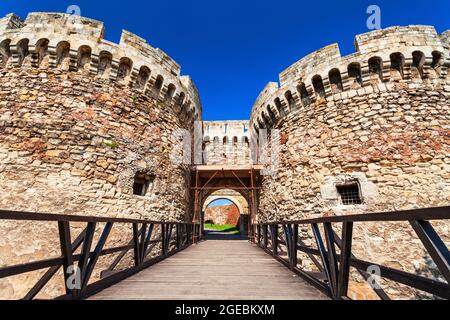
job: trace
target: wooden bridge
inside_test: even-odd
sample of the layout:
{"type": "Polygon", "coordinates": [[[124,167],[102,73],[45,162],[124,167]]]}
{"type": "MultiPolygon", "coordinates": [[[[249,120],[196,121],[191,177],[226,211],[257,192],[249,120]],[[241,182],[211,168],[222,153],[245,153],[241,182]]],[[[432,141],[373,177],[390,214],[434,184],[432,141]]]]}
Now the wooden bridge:
{"type": "Polygon", "coordinates": [[[163,299],[167,300],[200,299],[210,299],[229,300],[233,299],[246,300],[275,300],[326,299],[325,295],[298,276],[291,272],[246,239],[237,235],[218,232],[206,231],[206,240],[188,248],[162,262],[139,273],[107,289],[92,297],[93,300],[136,299],[143,299],[154,300],[163,299]]]}
{"type": "MultiPolygon", "coordinates": [[[[437,233],[430,222],[450,219],[450,206],[397,212],[330,217],[256,225],[252,225],[249,239],[208,232],[203,238],[200,225],[180,223],[168,223],[129,219],[106,218],[0,211],[0,220],[15,221],[38,221],[58,224],[60,256],[53,257],[0,268],[0,279],[6,278],[39,270],[43,271],[31,289],[24,295],[23,299],[35,299],[53,277],[62,277],[65,293],[57,299],[253,299],[350,299],[348,292],[350,268],[358,271],[366,280],[371,276],[368,272],[368,267],[377,266],[381,277],[445,299],[450,299],[450,254],[447,246],[437,233]],[[391,268],[374,262],[361,260],[352,253],[354,223],[401,221],[409,223],[436,266],[442,280],[391,268]],[[111,248],[107,245],[112,229],[117,225],[130,226],[132,236],[122,245],[111,248]],[[299,227],[309,227],[313,234],[313,245],[307,246],[299,236],[299,227]],[[318,272],[304,270],[297,254],[304,253],[316,267],[318,272]],[[73,240],[71,234],[71,224],[85,225],[84,230],[73,240]],[[110,256],[109,267],[99,263],[99,257],[110,256]],[[71,282],[74,269],[80,281],[71,282]],[[103,231],[97,235],[95,230],[100,224],[103,231]],[[101,274],[97,278],[92,274],[101,274]]],[[[374,291],[381,300],[390,298],[382,288],[374,287],[374,291]]]]}

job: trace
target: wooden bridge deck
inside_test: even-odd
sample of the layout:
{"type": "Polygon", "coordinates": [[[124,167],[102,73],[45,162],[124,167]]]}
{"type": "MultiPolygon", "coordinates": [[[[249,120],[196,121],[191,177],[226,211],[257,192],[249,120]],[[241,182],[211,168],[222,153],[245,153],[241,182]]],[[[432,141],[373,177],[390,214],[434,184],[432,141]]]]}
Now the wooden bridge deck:
{"type": "Polygon", "coordinates": [[[323,294],[290,271],[254,245],[242,238],[228,234],[209,232],[207,240],[191,247],[121,282],[106,289],[89,299],[98,300],[112,300],[121,299],[130,300],[141,299],[156,300],[160,299],[175,300],[218,300],[225,299],[266,300],[270,299],[279,300],[328,299],[323,294]]]}

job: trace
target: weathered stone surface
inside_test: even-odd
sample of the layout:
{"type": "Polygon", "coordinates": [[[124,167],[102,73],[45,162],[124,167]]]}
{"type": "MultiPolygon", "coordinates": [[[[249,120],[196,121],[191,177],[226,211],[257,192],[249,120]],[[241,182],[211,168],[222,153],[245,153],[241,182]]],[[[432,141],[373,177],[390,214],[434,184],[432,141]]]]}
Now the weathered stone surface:
{"type": "MultiPolygon", "coordinates": [[[[264,177],[259,202],[259,221],[277,221],[333,215],[344,215],[450,205],[450,176],[448,170],[450,147],[450,97],[446,90],[450,80],[448,66],[443,61],[449,56],[448,45],[431,26],[397,27],[357,36],[357,53],[342,58],[336,45],[324,48],[300,60],[280,75],[280,87],[263,90],[254,105],[250,121],[253,137],[261,128],[278,129],[283,137],[280,147],[278,170],[275,175],[264,177]],[[344,205],[336,187],[353,181],[359,185],[362,204],[344,205]],[[405,59],[399,71],[390,60],[394,52],[400,52],[405,59]],[[374,56],[381,57],[380,72],[374,72],[377,66],[368,62],[374,56]],[[412,52],[424,56],[423,63],[413,62],[412,52]],[[355,77],[349,70],[359,64],[359,75],[355,77]]],[[[417,237],[407,223],[382,223],[370,225],[356,224],[354,234],[354,253],[358,258],[383,264],[403,270],[435,277],[436,269],[427,256],[417,237]]],[[[396,284],[383,282],[394,297],[421,298],[423,294],[396,284]]],[[[449,222],[435,223],[439,233],[449,244],[449,222]]],[[[313,241],[311,231],[306,229],[301,231],[305,241],[313,241]]],[[[315,270],[306,255],[302,263],[306,269],[315,270]]],[[[354,273],[354,281],[362,282],[354,273]]]]}
{"type": "Polygon", "coordinates": [[[217,206],[213,207],[209,207],[205,210],[205,214],[204,221],[220,225],[229,225],[238,226],[240,221],[240,213],[236,205],[232,204],[232,205],[217,206]]]}
{"type": "MultiPolygon", "coordinates": [[[[173,151],[179,152],[178,130],[182,129],[192,132],[194,120],[201,120],[201,106],[196,88],[189,77],[180,75],[180,67],[162,51],[151,47],[142,39],[124,30],[119,45],[103,40],[103,23],[81,17],[81,25],[72,25],[66,14],[32,13],[24,22],[12,14],[0,20],[0,180],[0,208],[5,209],[99,216],[140,218],[165,221],[186,221],[192,211],[189,194],[190,166],[172,162],[173,151]],[[134,179],[137,173],[153,177],[149,192],[144,196],[133,195],[134,179]]],[[[255,101],[250,121],[204,122],[204,164],[237,165],[252,163],[258,150],[250,150],[250,142],[258,141],[257,132],[266,128],[279,130],[280,144],[267,143],[278,158],[277,164],[269,162],[273,175],[264,176],[258,200],[260,221],[290,220],[321,216],[354,214],[448,205],[450,201],[450,114],[449,109],[450,85],[448,32],[438,36],[433,27],[413,26],[392,28],[357,36],[357,53],[342,58],[337,45],[328,46],[295,63],[280,74],[280,85],[271,81],[255,101]],[[349,182],[358,183],[362,204],[344,206],[336,187],[349,182]],[[404,57],[397,61],[392,60],[398,52],[404,57]]],[[[435,268],[408,223],[373,223],[354,226],[354,253],[357,257],[407,271],[438,278],[435,268]]],[[[0,222],[0,267],[59,256],[56,225],[24,222],[0,222]]],[[[0,298],[21,298],[41,275],[41,271],[0,280],[0,298]]],[[[395,284],[381,282],[392,297],[423,298],[422,294],[395,284]]],[[[131,230],[123,225],[114,230],[107,246],[125,245],[131,237],[131,230]]],[[[49,298],[62,293],[62,278],[59,272],[38,298],[49,298]]],[[[351,293],[358,297],[374,297],[357,275],[352,273],[351,293]]],[[[449,224],[441,221],[434,226],[449,245],[449,224]]],[[[314,244],[310,228],[300,229],[300,238],[308,245],[314,244]]],[[[300,252],[299,264],[307,270],[317,271],[312,262],[300,252]]],[[[109,263],[102,260],[92,279],[98,279],[102,267],[109,263]]],[[[75,237],[83,229],[83,225],[74,225],[71,231],[75,237]]],[[[248,205],[242,195],[238,202],[248,213],[248,205]]],[[[120,267],[128,267],[132,257],[125,259],[120,267]]],[[[95,231],[98,238],[102,226],[95,231]]]]}
{"type": "MultiPolygon", "coordinates": [[[[104,26],[99,22],[84,18],[79,30],[67,23],[68,14],[33,13],[16,29],[13,15],[0,20],[0,191],[0,208],[13,210],[113,217],[125,217],[164,221],[187,221],[190,211],[189,187],[190,167],[171,162],[171,155],[179,146],[174,132],[181,129],[192,131],[194,120],[201,118],[201,106],[195,87],[189,78],[180,76],[180,67],[160,50],[151,47],[135,35],[125,32],[119,45],[102,40],[104,26]],[[153,177],[151,189],[143,196],[133,194],[133,183],[138,172],[153,177]]],[[[0,266],[10,265],[60,256],[56,224],[0,222],[0,266]]],[[[34,272],[20,276],[0,280],[0,298],[22,298],[43,272],[34,272]]],[[[116,225],[108,244],[126,245],[131,238],[129,226],[116,225]]],[[[40,297],[47,298],[63,293],[60,273],[43,291],[40,297]]],[[[100,271],[112,261],[102,259],[93,276],[93,280],[98,279],[100,271]]],[[[80,226],[71,229],[74,238],[81,231],[80,226]]],[[[102,231],[98,226],[97,235],[102,231]]]]}
{"type": "Polygon", "coordinates": [[[251,164],[252,162],[250,151],[249,134],[249,121],[203,121],[203,158],[204,164],[213,165],[240,165],[251,164]]]}

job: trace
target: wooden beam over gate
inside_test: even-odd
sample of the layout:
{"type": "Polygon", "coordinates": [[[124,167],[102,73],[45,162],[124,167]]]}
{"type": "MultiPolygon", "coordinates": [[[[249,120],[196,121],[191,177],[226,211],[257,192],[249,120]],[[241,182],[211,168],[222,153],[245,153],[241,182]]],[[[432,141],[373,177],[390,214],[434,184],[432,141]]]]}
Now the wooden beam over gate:
{"type": "Polygon", "coordinates": [[[235,178],[233,172],[240,178],[250,178],[252,169],[255,173],[259,173],[264,167],[261,165],[248,165],[236,166],[230,165],[232,166],[208,165],[200,165],[192,167],[193,172],[198,171],[200,178],[210,178],[215,172],[219,172],[224,175],[221,177],[230,178],[235,178]]]}

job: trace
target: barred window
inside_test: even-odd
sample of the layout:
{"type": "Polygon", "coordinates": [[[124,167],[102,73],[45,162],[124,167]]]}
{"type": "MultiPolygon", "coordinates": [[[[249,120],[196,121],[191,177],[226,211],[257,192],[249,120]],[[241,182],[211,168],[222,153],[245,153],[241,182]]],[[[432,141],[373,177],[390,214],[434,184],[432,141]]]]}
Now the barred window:
{"type": "Polygon", "coordinates": [[[149,190],[151,190],[153,186],[154,177],[145,174],[141,174],[137,173],[135,177],[133,187],[133,194],[135,195],[142,196],[146,196],[149,190]]]}
{"type": "Polygon", "coordinates": [[[359,185],[356,183],[352,184],[340,186],[337,186],[337,190],[341,198],[342,204],[345,205],[353,205],[362,204],[362,202],[360,194],[359,185]]]}

